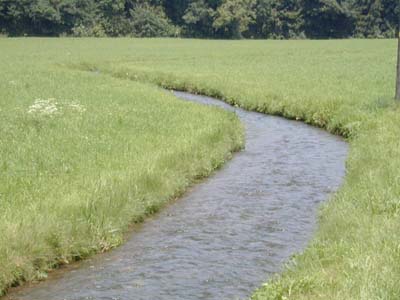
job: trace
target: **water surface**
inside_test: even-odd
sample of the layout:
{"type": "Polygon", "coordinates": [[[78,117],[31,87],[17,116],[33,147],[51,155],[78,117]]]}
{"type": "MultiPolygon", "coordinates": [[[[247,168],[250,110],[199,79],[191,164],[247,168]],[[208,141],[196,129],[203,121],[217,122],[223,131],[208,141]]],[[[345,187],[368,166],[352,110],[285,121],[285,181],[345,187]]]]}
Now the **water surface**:
{"type": "Polygon", "coordinates": [[[82,263],[77,267],[31,288],[25,288],[11,295],[10,299],[51,300],[86,300],[90,299],[107,300],[127,299],[138,300],[154,300],[247,299],[252,291],[273,274],[280,271],[291,255],[303,249],[314,232],[318,205],[339,187],[345,172],[346,144],[342,139],[302,123],[238,109],[211,98],[175,92],[180,98],[209,105],[217,105],[229,110],[234,110],[246,126],[246,149],[238,154],[224,167],[209,178],[194,187],[183,198],[167,207],[160,213],[148,220],[135,231],[123,246],[106,254],[97,256],[82,263]]]}

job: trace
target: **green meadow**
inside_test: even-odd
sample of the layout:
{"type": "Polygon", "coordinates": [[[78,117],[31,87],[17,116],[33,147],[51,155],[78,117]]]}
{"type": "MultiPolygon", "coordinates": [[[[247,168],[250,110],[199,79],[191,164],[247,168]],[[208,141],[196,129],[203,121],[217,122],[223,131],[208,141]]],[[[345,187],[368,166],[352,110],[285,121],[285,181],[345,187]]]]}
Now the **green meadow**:
{"type": "Polygon", "coordinates": [[[183,90],[218,97],[247,109],[303,121],[347,138],[350,144],[346,178],[342,187],[320,210],[319,226],[314,238],[304,252],[295,256],[282,273],[255,291],[252,299],[400,299],[400,242],[398,236],[400,223],[400,111],[393,99],[395,78],[396,40],[266,41],[220,41],[165,39],[128,39],[0,39],[0,292],[21,282],[45,278],[49,269],[114,247],[122,243],[129,225],[140,221],[183,193],[190,184],[209,174],[243,146],[243,130],[237,118],[231,113],[178,100],[160,87],[183,90]]]}

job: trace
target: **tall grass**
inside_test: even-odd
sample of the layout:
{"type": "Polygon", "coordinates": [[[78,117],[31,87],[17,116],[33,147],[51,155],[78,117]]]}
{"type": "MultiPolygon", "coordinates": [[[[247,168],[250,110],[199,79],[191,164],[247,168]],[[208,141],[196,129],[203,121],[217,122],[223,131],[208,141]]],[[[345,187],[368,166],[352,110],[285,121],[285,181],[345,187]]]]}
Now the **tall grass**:
{"type": "MultiPolygon", "coordinates": [[[[400,256],[400,243],[397,235],[400,228],[400,172],[400,149],[399,145],[400,121],[400,112],[393,99],[396,58],[396,44],[394,40],[349,40],[345,41],[258,41],[222,42],[178,41],[165,50],[161,48],[163,41],[148,41],[141,44],[145,49],[148,42],[149,54],[127,56],[122,60],[95,64],[97,68],[121,78],[129,78],[219,97],[248,109],[302,120],[348,138],[351,146],[345,183],[339,193],[321,210],[320,225],[316,236],[304,253],[295,257],[284,273],[266,284],[253,295],[253,299],[400,299],[400,268],[398,263],[400,256]]],[[[82,69],[93,67],[90,60],[83,60],[87,63],[79,65],[82,69]]]]}
{"type": "Polygon", "coordinates": [[[196,179],[207,175],[229,158],[231,152],[239,149],[242,144],[242,130],[238,119],[231,113],[178,100],[171,94],[151,85],[124,80],[118,80],[102,74],[67,70],[47,60],[59,61],[58,49],[50,50],[43,44],[35,44],[35,40],[5,41],[0,42],[1,53],[0,98],[0,295],[8,287],[22,282],[46,277],[47,271],[54,267],[119,245],[129,224],[142,221],[144,217],[155,212],[169,200],[178,196],[196,179]]]}
{"type": "MultiPolygon", "coordinates": [[[[400,112],[393,99],[395,77],[396,42],[391,40],[301,41],[210,41],[158,39],[152,40],[116,39],[0,40],[3,58],[9,72],[18,71],[14,76],[29,76],[41,69],[43,83],[35,85],[43,93],[44,87],[61,73],[71,81],[60,80],[59,88],[70,92],[58,95],[51,93],[39,97],[54,97],[62,99],[72,99],[69,95],[78,89],[81,82],[85,87],[83,78],[91,79],[96,95],[90,103],[98,110],[92,117],[97,119],[102,108],[97,103],[112,103],[114,88],[130,95],[142,86],[143,99],[157,98],[154,94],[165,95],[138,81],[215,96],[248,109],[302,120],[348,138],[351,146],[344,186],[321,210],[319,228],[315,237],[305,252],[295,257],[282,274],[267,283],[253,295],[254,299],[400,299],[400,268],[398,263],[400,256],[398,232],[400,228],[400,158],[399,152],[400,112]],[[20,67],[15,68],[16,61],[21,61],[20,67]],[[93,83],[103,79],[103,84],[93,83]]],[[[218,154],[237,147],[237,122],[224,113],[196,106],[185,124],[210,131],[215,130],[215,114],[224,114],[222,129],[211,140],[220,147],[218,154]]],[[[134,178],[125,185],[114,185],[111,193],[115,199],[119,199],[118,193],[125,190],[128,195],[132,186],[150,186],[158,184],[153,175],[142,181],[134,178]]],[[[94,209],[103,224],[114,218],[108,208],[101,213],[97,211],[97,199],[77,194],[76,199],[83,199],[90,211],[94,209]]],[[[15,106],[25,97],[13,97],[10,87],[2,88],[2,100],[15,106]]],[[[103,231],[95,235],[93,228],[82,230],[69,225],[78,232],[85,232],[85,238],[76,239],[84,244],[88,237],[108,235],[103,231]]],[[[11,206],[7,211],[12,214],[19,212],[19,207],[37,207],[33,199],[17,206],[11,206]]],[[[79,200],[55,201],[58,189],[43,194],[52,199],[49,203],[74,203],[79,200]]],[[[10,231],[13,237],[24,235],[17,227],[17,218],[11,218],[10,231]]],[[[35,192],[35,188],[18,188],[19,180],[13,189],[30,198],[35,192]]],[[[153,109],[160,115],[171,106],[155,105],[148,114],[154,116],[153,109]]],[[[75,220],[84,220],[83,224],[91,224],[91,214],[87,213],[67,224],[76,224],[75,220]]],[[[58,179],[65,191],[74,191],[72,176],[64,176],[72,181],[69,189],[63,178],[58,179]]],[[[116,178],[123,180],[129,176],[113,173],[109,182],[100,186],[105,188],[116,178]]],[[[97,172],[111,169],[109,164],[96,165],[97,172]]],[[[172,108],[177,110],[193,106],[179,102],[172,108]]],[[[200,136],[189,134],[194,144],[206,146],[198,141],[200,136]]],[[[83,176],[76,178],[77,186],[88,187],[86,183],[82,184],[83,176]]],[[[56,236],[66,232],[68,227],[60,225],[56,236]]],[[[33,99],[29,86],[26,90],[26,99],[33,99]]],[[[176,138],[173,143],[178,148],[184,139],[176,138]]],[[[164,169],[157,166],[150,170],[157,174],[164,169]]],[[[75,97],[88,107],[78,91],[75,97]]],[[[162,197],[166,189],[162,185],[157,196],[162,197]]],[[[137,152],[148,151],[150,147],[137,147],[137,152]]],[[[54,214],[55,222],[67,217],[54,214]]],[[[68,253],[74,253],[64,245],[59,248],[68,253]]],[[[15,109],[8,113],[9,118],[16,116],[15,109]]],[[[37,213],[28,209],[31,217],[37,218],[37,213]]],[[[156,138],[154,144],[161,145],[162,138],[156,138]]],[[[83,207],[74,206],[78,216],[83,207]]],[[[72,245],[77,235],[69,234],[72,245]]],[[[37,226],[46,232],[46,227],[39,222],[37,226]]],[[[6,246],[6,253],[11,253],[14,248],[6,246]]],[[[119,220],[133,219],[131,215],[127,218],[123,215],[119,220]]],[[[71,149],[71,153],[87,152],[71,149]]],[[[171,156],[178,151],[171,147],[171,156]]],[[[110,135],[117,137],[115,128],[110,135]]],[[[25,89],[14,88],[23,94],[25,89]]],[[[99,245],[99,240],[94,239],[94,245],[99,245]]],[[[73,131],[68,129],[67,133],[73,136],[73,131]]],[[[62,211],[75,211],[70,207],[62,211]]],[[[77,147],[79,142],[69,143],[77,147]]],[[[40,257],[43,248],[35,256],[40,257]]],[[[186,168],[178,165],[177,170],[186,168]]],[[[76,119],[84,117],[73,115],[76,119]]],[[[18,152],[12,152],[18,158],[18,152]]]]}

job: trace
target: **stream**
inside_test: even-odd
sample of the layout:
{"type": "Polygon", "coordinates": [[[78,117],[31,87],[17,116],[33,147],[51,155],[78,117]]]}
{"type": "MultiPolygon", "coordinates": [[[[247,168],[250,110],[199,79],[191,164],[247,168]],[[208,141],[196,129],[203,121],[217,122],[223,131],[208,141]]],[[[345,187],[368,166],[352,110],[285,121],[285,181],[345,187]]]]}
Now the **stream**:
{"type": "Polygon", "coordinates": [[[246,149],[233,156],[232,160],[211,176],[193,187],[179,200],[167,206],[159,213],[148,219],[134,230],[125,244],[109,253],[98,255],[75,265],[41,283],[22,288],[11,293],[7,299],[52,300],[186,300],[214,299],[223,300],[248,299],[254,290],[274,274],[281,271],[292,255],[304,249],[315,231],[319,204],[329,199],[330,195],[338,189],[345,174],[345,163],[348,147],[341,138],[302,123],[235,108],[223,102],[207,97],[180,92],[174,92],[178,98],[208,105],[216,105],[235,112],[246,126],[246,149]]]}

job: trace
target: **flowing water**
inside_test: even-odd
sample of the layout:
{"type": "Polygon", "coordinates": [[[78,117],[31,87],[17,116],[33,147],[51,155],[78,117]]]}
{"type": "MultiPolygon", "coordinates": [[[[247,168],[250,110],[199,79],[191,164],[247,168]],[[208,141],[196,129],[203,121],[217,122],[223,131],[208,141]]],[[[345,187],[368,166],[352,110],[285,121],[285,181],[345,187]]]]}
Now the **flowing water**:
{"type": "Polygon", "coordinates": [[[206,97],[176,92],[176,97],[209,105],[217,105],[236,112],[246,127],[246,148],[212,176],[194,187],[181,199],[168,206],[161,212],[140,226],[123,246],[106,254],[84,261],[70,270],[32,287],[24,288],[10,295],[11,299],[49,300],[128,299],[136,300],[247,299],[256,288],[273,274],[280,271],[291,255],[303,249],[314,232],[318,205],[340,186],[345,170],[345,162],[348,146],[343,140],[324,131],[301,123],[234,108],[220,101],[206,97]]]}

